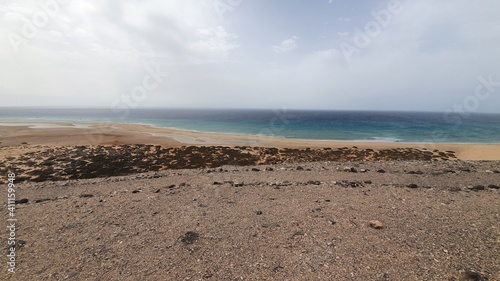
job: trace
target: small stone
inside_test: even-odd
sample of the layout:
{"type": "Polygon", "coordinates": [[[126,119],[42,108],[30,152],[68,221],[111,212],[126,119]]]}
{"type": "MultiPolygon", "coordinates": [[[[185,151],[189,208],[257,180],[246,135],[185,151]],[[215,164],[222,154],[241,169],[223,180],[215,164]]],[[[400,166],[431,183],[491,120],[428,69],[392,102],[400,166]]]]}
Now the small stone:
{"type": "Polygon", "coordinates": [[[305,169],[301,166],[299,166],[295,169],[301,171],[305,169]]]}
{"type": "Polygon", "coordinates": [[[488,188],[493,189],[500,189],[500,186],[496,185],[489,185],[488,188]]]}
{"type": "Polygon", "coordinates": [[[78,197],[83,198],[91,198],[95,195],[91,194],[82,194],[78,197]]]}
{"type": "Polygon", "coordinates": [[[386,171],[382,169],[377,170],[378,173],[386,173],[386,171]]]}
{"type": "Polygon", "coordinates": [[[329,223],[332,225],[335,225],[337,222],[333,219],[329,219],[329,223]]]}
{"type": "Polygon", "coordinates": [[[25,204],[29,202],[29,200],[25,198],[24,199],[16,200],[15,201],[16,206],[18,204],[25,204]]]}
{"type": "Polygon", "coordinates": [[[273,171],[275,170],[271,167],[267,167],[266,166],[265,171],[273,171]]]}
{"type": "Polygon", "coordinates": [[[138,193],[142,191],[138,189],[137,189],[135,190],[133,190],[132,193],[138,193]]]}
{"type": "Polygon", "coordinates": [[[191,231],[189,231],[185,233],[186,234],[180,237],[180,241],[186,245],[191,244],[192,244],[198,240],[199,238],[199,234],[195,232],[191,231]]]}
{"type": "Polygon", "coordinates": [[[259,211],[255,211],[256,215],[261,215],[264,213],[262,211],[258,210],[259,211]]]}
{"type": "Polygon", "coordinates": [[[469,270],[468,270],[463,273],[461,278],[459,279],[462,281],[469,281],[469,280],[473,281],[477,281],[486,280],[482,275],[477,272],[469,270]]]}
{"type": "Polygon", "coordinates": [[[485,190],[485,186],[481,185],[477,185],[473,187],[472,186],[471,190],[476,191],[485,190]]]}
{"type": "Polygon", "coordinates": [[[42,198],[40,199],[35,200],[35,203],[40,203],[52,200],[48,198],[42,198]]]}
{"type": "Polygon", "coordinates": [[[418,188],[418,185],[416,184],[410,184],[408,185],[407,186],[407,187],[412,188],[418,188]]]}
{"type": "Polygon", "coordinates": [[[253,168],[250,170],[257,172],[259,172],[261,170],[257,168],[253,168]]]}
{"type": "Polygon", "coordinates": [[[321,185],[321,181],[309,181],[308,184],[317,185],[321,185]]]}
{"type": "Polygon", "coordinates": [[[379,229],[383,228],[383,224],[380,221],[376,220],[372,220],[370,221],[369,222],[369,226],[375,229],[379,229]]]}

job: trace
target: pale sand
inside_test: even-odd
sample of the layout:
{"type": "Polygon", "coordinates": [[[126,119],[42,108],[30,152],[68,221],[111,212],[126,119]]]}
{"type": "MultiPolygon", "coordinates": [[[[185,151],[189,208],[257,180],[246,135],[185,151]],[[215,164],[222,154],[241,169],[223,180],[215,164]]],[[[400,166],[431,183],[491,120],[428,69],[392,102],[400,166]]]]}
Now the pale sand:
{"type": "Polygon", "coordinates": [[[476,144],[420,143],[368,142],[301,140],[262,136],[241,135],[235,134],[205,133],[182,130],[161,128],[138,124],[94,123],[85,124],[75,123],[52,122],[50,123],[0,123],[0,146],[15,146],[20,145],[24,142],[30,145],[64,146],[77,145],[110,145],[133,144],[152,144],[166,146],[199,145],[254,146],[285,148],[303,148],[307,147],[314,148],[330,147],[335,148],[356,146],[361,149],[424,148],[431,150],[437,149],[443,151],[454,151],[460,160],[500,160],[500,144],[476,144]]]}

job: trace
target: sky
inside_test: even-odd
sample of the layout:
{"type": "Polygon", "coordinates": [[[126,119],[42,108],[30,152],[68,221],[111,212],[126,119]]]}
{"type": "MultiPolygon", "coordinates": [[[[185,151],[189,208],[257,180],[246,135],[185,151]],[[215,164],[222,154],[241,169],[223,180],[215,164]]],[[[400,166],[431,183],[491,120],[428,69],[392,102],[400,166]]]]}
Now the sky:
{"type": "Polygon", "coordinates": [[[0,106],[50,106],[131,108],[142,107],[241,108],[359,110],[442,111],[500,113],[500,1],[496,0],[313,0],[91,0],[85,1],[63,0],[2,0],[0,9],[0,106]]]}

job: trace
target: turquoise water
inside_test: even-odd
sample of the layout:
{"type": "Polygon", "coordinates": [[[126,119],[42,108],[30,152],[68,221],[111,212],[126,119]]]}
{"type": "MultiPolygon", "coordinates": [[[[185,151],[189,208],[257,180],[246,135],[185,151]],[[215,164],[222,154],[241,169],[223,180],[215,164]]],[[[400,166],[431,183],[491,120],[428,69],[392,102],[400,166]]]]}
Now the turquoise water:
{"type": "Polygon", "coordinates": [[[142,109],[130,110],[128,114],[116,113],[109,109],[19,108],[0,108],[0,122],[12,121],[25,122],[59,121],[82,122],[103,122],[148,124],[158,127],[173,128],[205,132],[230,133],[273,136],[294,139],[376,141],[407,142],[491,143],[500,143],[500,114],[472,114],[468,116],[462,116],[457,113],[399,112],[337,111],[264,110],[213,110],[191,109],[142,109]]]}

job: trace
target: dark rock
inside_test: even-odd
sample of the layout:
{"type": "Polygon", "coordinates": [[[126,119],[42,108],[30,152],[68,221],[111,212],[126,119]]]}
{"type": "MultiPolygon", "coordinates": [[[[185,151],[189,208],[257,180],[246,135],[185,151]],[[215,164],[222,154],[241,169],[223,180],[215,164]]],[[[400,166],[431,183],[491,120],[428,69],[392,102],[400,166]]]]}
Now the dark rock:
{"type": "Polygon", "coordinates": [[[186,245],[191,244],[192,244],[197,241],[198,241],[199,237],[199,234],[195,232],[191,231],[189,231],[185,233],[186,234],[180,237],[180,241],[186,245]]]}
{"type": "Polygon", "coordinates": [[[485,190],[485,186],[481,185],[477,185],[473,187],[472,186],[471,190],[476,191],[485,190]]]}
{"type": "Polygon", "coordinates": [[[317,185],[321,185],[321,181],[309,181],[308,184],[317,185]]]}
{"type": "Polygon", "coordinates": [[[176,185],[174,184],[167,186],[167,188],[172,189],[176,187],[176,185]]]}
{"type": "Polygon", "coordinates": [[[213,185],[222,185],[223,183],[215,181],[214,183],[213,181],[213,185]]]}
{"type": "Polygon", "coordinates": [[[363,182],[366,184],[372,184],[372,181],[370,180],[368,180],[363,182]]]}
{"type": "Polygon", "coordinates": [[[493,173],[500,173],[500,170],[494,170],[493,173]]]}
{"type": "Polygon", "coordinates": [[[17,240],[16,244],[20,247],[21,247],[25,246],[27,242],[24,240],[17,240]]]}
{"type": "Polygon", "coordinates": [[[257,168],[253,168],[250,170],[257,172],[259,172],[261,170],[257,168]]]}
{"type": "Polygon", "coordinates": [[[301,166],[299,166],[295,169],[301,171],[305,169],[301,166]]]}
{"type": "Polygon", "coordinates": [[[462,276],[461,280],[466,281],[470,280],[473,281],[478,281],[487,280],[487,278],[486,278],[477,272],[469,270],[466,270],[462,275],[462,276]]]}
{"type": "Polygon", "coordinates": [[[23,199],[15,200],[15,204],[25,204],[29,202],[29,200],[25,198],[23,199]]]}
{"type": "Polygon", "coordinates": [[[275,170],[271,167],[267,167],[266,169],[265,167],[265,171],[273,171],[275,170]]]}
{"type": "Polygon", "coordinates": [[[52,200],[49,198],[41,198],[43,199],[39,199],[35,200],[35,203],[40,203],[52,200]]]}
{"type": "Polygon", "coordinates": [[[95,196],[92,194],[82,194],[78,197],[83,198],[91,198],[95,196]]]}
{"type": "Polygon", "coordinates": [[[335,225],[337,222],[333,219],[329,219],[329,223],[332,225],[335,225]]]}
{"type": "Polygon", "coordinates": [[[496,185],[489,185],[488,188],[493,189],[500,189],[500,186],[496,185]]]}
{"type": "Polygon", "coordinates": [[[277,265],[273,268],[273,272],[277,272],[284,268],[285,267],[280,264],[279,264],[277,265]]]}
{"type": "Polygon", "coordinates": [[[386,171],[382,169],[377,170],[378,173],[386,173],[386,171]]]}
{"type": "Polygon", "coordinates": [[[242,187],[246,184],[243,182],[239,183],[233,183],[233,187],[242,187]]]}
{"type": "Polygon", "coordinates": [[[418,185],[416,184],[410,184],[408,185],[407,186],[407,187],[412,188],[418,188],[418,185]]]}
{"type": "Polygon", "coordinates": [[[138,193],[142,191],[138,189],[137,189],[135,190],[133,190],[132,193],[138,193]]]}
{"type": "Polygon", "coordinates": [[[256,215],[262,215],[263,213],[263,212],[259,210],[260,211],[255,211],[256,215]]]}

